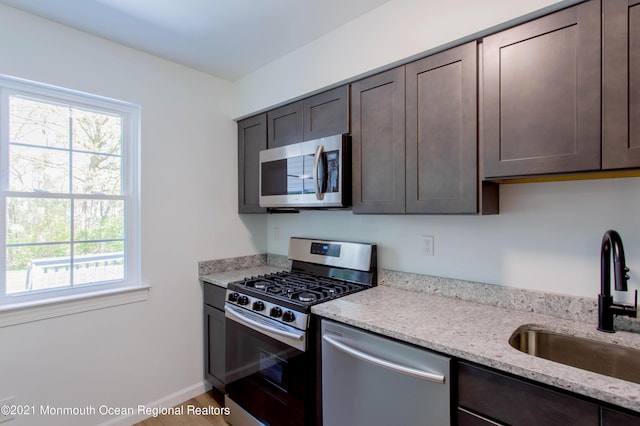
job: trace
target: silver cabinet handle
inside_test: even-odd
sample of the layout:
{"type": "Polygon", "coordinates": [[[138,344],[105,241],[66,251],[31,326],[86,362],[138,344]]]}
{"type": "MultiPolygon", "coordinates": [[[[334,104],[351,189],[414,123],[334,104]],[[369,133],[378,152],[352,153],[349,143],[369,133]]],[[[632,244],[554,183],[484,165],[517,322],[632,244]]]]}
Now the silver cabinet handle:
{"type": "Polygon", "coordinates": [[[315,159],[314,173],[315,179],[315,191],[316,199],[323,200],[324,194],[320,186],[319,175],[319,163],[324,149],[324,145],[319,145],[316,150],[315,159]]]}
{"type": "Polygon", "coordinates": [[[404,366],[384,360],[361,351],[344,344],[333,338],[327,335],[323,335],[321,339],[341,351],[356,358],[386,369],[406,375],[441,384],[445,384],[445,377],[446,376],[427,372],[409,367],[404,366]]]}
{"type": "Polygon", "coordinates": [[[262,330],[276,334],[285,337],[300,341],[302,341],[304,337],[304,334],[298,334],[270,327],[254,320],[247,318],[233,309],[226,306],[224,308],[226,313],[234,320],[243,324],[250,328],[262,330]]]}

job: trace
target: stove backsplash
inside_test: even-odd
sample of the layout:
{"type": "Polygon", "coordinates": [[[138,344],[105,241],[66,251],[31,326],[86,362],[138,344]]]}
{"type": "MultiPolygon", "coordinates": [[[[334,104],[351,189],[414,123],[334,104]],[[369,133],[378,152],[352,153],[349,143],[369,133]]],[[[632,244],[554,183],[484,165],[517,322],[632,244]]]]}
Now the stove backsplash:
{"type": "Polygon", "coordinates": [[[286,256],[271,254],[258,254],[254,255],[236,257],[203,261],[198,262],[198,270],[200,276],[216,273],[255,267],[268,265],[282,268],[284,270],[289,270],[291,267],[291,262],[286,256]]]}

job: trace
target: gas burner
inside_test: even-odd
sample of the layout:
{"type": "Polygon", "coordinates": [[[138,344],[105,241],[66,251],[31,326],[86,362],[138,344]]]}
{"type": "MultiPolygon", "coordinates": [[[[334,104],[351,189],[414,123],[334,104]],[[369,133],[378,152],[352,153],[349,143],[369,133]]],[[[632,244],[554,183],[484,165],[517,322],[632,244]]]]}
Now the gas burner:
{"type": "Polygon", "coordinates": [[[254,283],[254,287],[259,290],[263,290],[266,289],[269,284],[265,281],[258,281],[254,283]]]}
{"type": "Polygon", "coordinates": [[[315,301],[317,297],[316,295],[308,292],[305,292],[298,294],[298,300],[305,303],[315,301]]]}

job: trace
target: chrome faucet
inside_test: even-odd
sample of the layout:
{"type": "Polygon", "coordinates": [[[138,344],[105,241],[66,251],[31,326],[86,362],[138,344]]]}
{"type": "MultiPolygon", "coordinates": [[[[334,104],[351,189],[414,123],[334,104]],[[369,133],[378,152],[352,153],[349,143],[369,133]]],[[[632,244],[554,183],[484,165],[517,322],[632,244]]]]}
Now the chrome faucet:
{"type": "Polygon", "coordinates": [[[627,284],[629,268],[626,268],[624,250],[622,240],[619,234],[613,230],[608,230],[603,237],[601,245],[601,289],[598,300],[598,330],[611,333],[615,332],[614,327],[614,315],[622,315],[636,318],[637,314],[637,289],[635,292],[635,305],[632,305],[614,302],[611,292],[611,260],[613,259],[615,286],[616,291],[627,291],[627,284]]]}

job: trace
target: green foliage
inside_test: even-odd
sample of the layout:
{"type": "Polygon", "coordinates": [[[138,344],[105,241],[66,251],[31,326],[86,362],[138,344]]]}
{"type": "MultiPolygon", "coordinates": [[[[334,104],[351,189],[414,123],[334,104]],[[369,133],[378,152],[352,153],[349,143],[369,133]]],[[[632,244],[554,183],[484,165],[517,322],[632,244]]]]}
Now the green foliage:
{"type": "Polygon", "coordinates": [[[122,195],[121,160],[121,117],[107,114],[13,96],[10,100],[10,189],[27,195],[7,198],[7,267],[9,271],[25,269],[33,259],[57,257],[68,258],[72,252],[76,255],[95,254],[123,251],[125,202],[117,199],[80,198],[86,195],[122,195]],[[37,198],[26,196],[30,193],[39,194],[37,198]],[[70,192],[77,198],[71,199],[70,192]]]}

